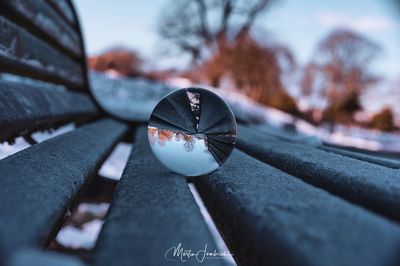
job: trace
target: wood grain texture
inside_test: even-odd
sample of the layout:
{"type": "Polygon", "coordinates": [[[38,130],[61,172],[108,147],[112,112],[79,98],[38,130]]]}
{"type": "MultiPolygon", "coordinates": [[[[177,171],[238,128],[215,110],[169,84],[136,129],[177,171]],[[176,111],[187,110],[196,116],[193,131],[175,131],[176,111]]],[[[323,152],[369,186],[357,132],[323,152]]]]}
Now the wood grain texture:
{"type": "Polygon", "coordinates": [[[70,58],[50,46],[36,37],[16,25],[4,17],[0,17],[0,71],[39,79],[63,85],[73,89],[83,89],[84,80],[82,67],[70,58]]]}
{"type": "Polygon", "coordinates": [[[321,146],[319,148],[328,152],[334,153],[348,157],[371,163],[395,169],[400,169],[400,161],[392,160],[394,159],[384,158],[380,158],[380,157],[369,154],[364,154],[359,152],[347,150],[335,147],[327,146],[321,146]]]}
{"type": "MultiPolygon", "coordinates": [[[[137,132],[133,150],[123,175],[119,183],[102,231],[93,257],[94,261],[93,265],[117,265],[121,266],[142,265],[176,265],[180,262],[167,260],[164,255],[168,249],[182,243],[182,247],[196,251],[202,249],[207,244],[207,249],[212,252],[215,248],[215,244],[195,202],[184,176],[172,173],[161,165],[156,159],[150,150],[145,129],[141,128],[137,132]]],[[[207,265],[224,265],[221,260],[210,260],[203,262],[207,265]]],[[[200,265],[195,259],[191,258],[183,264],[187,265],[200,265]]]]}
{"type": "Polygon", "coordinates": [[[4,81],[0,81],[0,141],[4,140],[36,130],[49,128],[56,125],[58,126],[64,123],[75,121],[79,122],[97,115],[98,111],[95,105],[89,97],[83,93],[62,91],[55,88],[48,87],[44,88],[39,85],[4,81]]]}
{"type": "Polygon", "coordinates": [[[275,138],[271,138],[260,132],[249,127],[239,126],[237,146],[248,154],[271,165],[303,180],[315,186],[320,187],[330,192],[395,220],[400,220],[400,171],[395,169],[328,152],[305,145],[300,144],[287,141],[280,141],[275,138]]]}
{"type": "Polygon", "coordinates": [[[78,259],[71,256],[65,255],[59,253],[47,251],[48,252],[38,249],[30,249],[24,248],[16,251],[12,257],[3,265],[8,266],[86,266],[78,259]]]}
{"type": "Polygon", "coordinates": [[[356,205],[351,204],[327,192],[312,186],[293,176],[287,174],[235,149],[232,156],[219,170],[208,176],[193,179],[208,209],[230,249],[234,253],[239,265],[355,265],[397,265],[400,259],[400,229],[398,225],[382,217],[372,213],[356,205]]]}
{"type": "Polygon", "coordinates": [[[74,25],[76,25],[76,23],[73,10],[72,11],[71,5],[69,0],[47,0],[55,9],[56,10],[71,24],[74,25]]]}
{"type": "Polygon", "coordinates": [[[1,189],[0,198],[0,257],[7,257],[18,248],[29,246],[43,246],[51,236],[66,212],[75,196],[84,189],[115,145],[127,130],[127,126],[110,119],[105,119],[84,126],[70,132],[50,139],[14,154],[0,161],[0,185],[1,189]]]}
{"type": "Polygon", "coordinates": [[[4,0],[3,3],[8,9],[8,15],[11,16],[17,20],[23,22],[23,24],[30,28],[34,27],[40,33],[40,37],[46,38],[46,41],[50,41],[55,43],[70,52],[78,58],[82,56],[82,52],[80,46],[80,38],[78,32],[57,13],[49,4],[46,0],[37,0],[33,1],[21,0],[4,0]]]}

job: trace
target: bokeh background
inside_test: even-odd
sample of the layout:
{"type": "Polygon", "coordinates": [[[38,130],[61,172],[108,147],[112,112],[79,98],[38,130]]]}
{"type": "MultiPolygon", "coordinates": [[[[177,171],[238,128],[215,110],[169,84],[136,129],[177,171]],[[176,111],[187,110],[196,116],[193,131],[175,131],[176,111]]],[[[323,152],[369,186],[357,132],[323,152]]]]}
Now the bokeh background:
{"type": "MultiPolygon", "coordinates": [[[[237,120],[272,135],[313,145],[332,146],[400,161],[400,2],[392,0],[303,0],[152,0],[144,1],[74,0],[84,36],[92,92],[105,110],[123,119],[145,123],[157,102],[168,92],[182,87],[201,86],[216,93],[226,100],[235,113],[237,120]]],[[[96,242],[115,189],[132,149],[132,143],[120,142],[102,167],[94,184],[78,207],[70,214],[49,248],[87,259],[96,242]]],[[[220,250],[227,249],[194,187],[189,186],[220,250]]],[[[12,143],[0,143],[0,160],[32,145],[21,136],[12,143]]],[[[72,123],[50,132],[35,132],[31,137],[39,142],[75,129],[72,123]]],[[[236,265],[230,256],[228,265],[236,265]]]]}
{"type": "Polygon", "coordinates": [[[92,84],[100,98],[104,99],[106,108],[117,108],[119,113],[126,118],[145,119],[160,97],[173,88],[197,85],[205,86],[223,96],[234,108],[242,110],[248,120],[294,129],[300,133],[316,137],[327,143],[378,151],[399,152],[400,106],[400,25],[397,1],[359,0],[349,1],[241,0],[184,0],[120,1],[111,3],[107,1],[79,0],[75,3],[81,22],[88,55],[88,64],[92,72],[92,84]],[[112,104],[110,94],[120,101],[118,105],[112,104]]]}

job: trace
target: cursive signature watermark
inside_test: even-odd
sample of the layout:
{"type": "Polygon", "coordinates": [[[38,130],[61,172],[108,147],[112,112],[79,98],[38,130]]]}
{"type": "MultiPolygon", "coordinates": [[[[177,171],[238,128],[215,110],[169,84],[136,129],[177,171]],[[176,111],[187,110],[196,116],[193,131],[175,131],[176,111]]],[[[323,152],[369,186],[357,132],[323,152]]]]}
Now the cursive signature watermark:
{"type": "Polygon", "coordinates": [[[186,249],[182,247],[182,243],[180,243],[176,246],[174,246],[168,249],[165,254],[165,258],[168,260],[185,262],[189,260],[194,259],[198,261],[196,262],[202,263],[206,260],[211,259],[222,259],[225,257],[230,256],[234,256],[231,253],[223,251],[224,252],[219,252],[216,250],[209,250],[207,249],[208,245],[206,243],[203,249],[198,250],[186,249]]]}

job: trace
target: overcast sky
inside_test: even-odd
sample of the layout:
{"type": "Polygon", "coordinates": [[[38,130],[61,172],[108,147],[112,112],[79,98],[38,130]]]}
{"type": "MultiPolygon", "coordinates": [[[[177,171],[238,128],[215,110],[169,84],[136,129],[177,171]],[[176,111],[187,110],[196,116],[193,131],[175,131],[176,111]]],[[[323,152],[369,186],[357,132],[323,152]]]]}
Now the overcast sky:
{"type": "MultiPolygon", "coordinates": [[[[337,27],[348,27],[365,35],[383,47],[383,51],[376,62],[375,68],[378,73],[390,77],[400,76],[400,26],[399,13],[395,13],[392,6],[388,4],[389,0],[310,0],[306,1],[292,0],[282,0],[277,2],[266,15],[258,20],[257,27],[266,29],[266,38],[286,45],[291,48],[300,63],[305,63],[310,59],[317,43],[333,29],[337,27]]],[[[113,46],[119,45],[132,48],[140,52],[147,59],[155,65],[159,64],[178,67],[183,64],[183,59],[160,62],[160,55],[166,47],[161,45],[156,30],[157,18],[172,0],[149,0],[143,1],[121,0],[74,0],[75,4],[79,14],[85,37],[87,51],[89,55],[95,55],[113,46]]]]}

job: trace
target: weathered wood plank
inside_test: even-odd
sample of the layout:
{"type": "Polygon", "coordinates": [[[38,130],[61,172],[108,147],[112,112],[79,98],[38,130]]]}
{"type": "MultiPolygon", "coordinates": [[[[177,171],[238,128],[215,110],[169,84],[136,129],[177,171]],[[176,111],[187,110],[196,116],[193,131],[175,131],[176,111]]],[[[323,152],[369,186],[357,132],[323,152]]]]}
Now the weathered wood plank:
{"type": "Polygon", "coordinates": [[[327,152],[305,145],[272,139],[255,130],[243,126],[239,126],[237,146],[242,150],[251,155],[275,167],[295,176],[300,178],[309,183],[361,205],[393,219],[400,220],[400,170],[394,169],[327,152]]]}
{"type": "Polygon", "coordinates": [[[322,149],[328,152],[330,152],[357,159],[367,162],[387,167],[395,169],[400,169],[400,161],[398,161],[390,159],[382,158],[375,156],[347,150],[333,147],[329,146],[321,146],[320,149],[322,149]]]}
{"type": "Polygon", "coordinates": [[[70,23],[73,25],[76,25],[76,23],[73,11],[71,8],[71,6],[68,0],[48,0],[51,5],[70,23]]]}
{"type": "Polygon", "coordinates": [[[0,81],[0,141],[35,130],[48,128],[52,126],[73,121],[77,121],[95,116],[98,113],[96,107],[89,97],[83,93],[60,91],[55,88],[41,88],[35,84],[29,85],[29,84],[4,81],[0,81]]]}
{"type": "Polygon", "coordinates": [[[234,254],[240,265],[397,265],[400,258],[399,250],[400,246],[400,229],[398,225],[391,222],[356,205],[351,204],[339,198],[255,159],[235,149],[230,159],[217,171],[210,175],[193,179],[209,211],[221,232],[229,248],[234,254]]]}
{"type": "Polygon", "coordinates": [[[71,88],[82,88],[84,82],[83,77],[83,72],[81,66],[70,58],[56,50],[36,37],[12,23],[4,17],[0,17],[0,71],[41,79],[50,82],[62,84],[71,88]]]}
{"type": "Polygon", "coordinates": [[[11,266],[83,266],[85,265],[76,258],[71,257],[73,256],[68,256],[54,252],[44,251],[37,249],[28,249],[24,248],[15,252],[11,259],[4,265],[11,266]]]}
{"type": "MultiPolygon", "coordinates": [[[[161,165],[151,153],[144,127],[137,132],[134,144],[134,148],[122,177],[119,183],[96,248],[94,255],[94,265],[117,265],[122,266],[127,265],[176,265],[179,261],[170,261],[165,258],[165,254],[169,248],[175,247],[181,242],[183,248],[197,252],[205,247],[212,252],[215,248],[214,242],[189,189],[185,177],[172,173],[161,165]]],[[[208,265],[222,265],[222,260],[204,261],[208,265]]],[[[186,260],[185,265],[199,265],[195,258],[186,260]]]]}
{"type": "Polygon", "coordinates": [[[266,125],[252,126],[251,128],[262,134],[264,140],[274,141],[278,140],[283,141],[288,141],[315,147],[316,148],[330,152],[357,159],[367,162],[387,167],[396,169],[400,169],[400,162],[392,159],[375,156],[373,154],[363,153],[356,151],[351,151],[347,149],[336,146],[332,146],[327,144],[324,144],[321,140],[314,136],[307,136],[281,129],[266,125]]]}
{"type": "Polygon", "coordinates": [[[127,126],[123,124],[110,119],[106,119],[89,124],[70,132],[48,140],[14,154],[0,161],[0,227],[1,251],[3,256],[7,256],[17,248],[28,246],[44,245],[56,230],[58,223],[69,207],[76,194],[80,192],[91,179],[114,146],[127,130],[127,126]]]}
{"type": "Polygon", "coordinates": [[[69,23],[65,22],[57,12],[49,5],[47,1],[43,0],[30,1],[24,0],[4,0],[3,3],[20,18],[22,18],[26,25],[32,24],[51,41],[56,43],[78,57],[82,55],[79,36],[69,23]]]}
{"type": "Polygon", "coordinates": [[[258,131],[263,133],[263,137],[273,140],[273,141],[277,139],[283,141],[288,141],[315,147],[326,151],[336,153],[345,156],[358,159],[364,161],[375,164],[380,165],[387,167],[396,169],[400,169],[400,162],[393,159],[375,156],[366,152],[352,151],[348,149],[330,145],[323,143],[321,140],[314,136],[308,136],[278,128],[266,125],[262,125],[258,126],[251,127],[258,131]]]}

